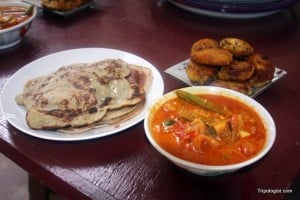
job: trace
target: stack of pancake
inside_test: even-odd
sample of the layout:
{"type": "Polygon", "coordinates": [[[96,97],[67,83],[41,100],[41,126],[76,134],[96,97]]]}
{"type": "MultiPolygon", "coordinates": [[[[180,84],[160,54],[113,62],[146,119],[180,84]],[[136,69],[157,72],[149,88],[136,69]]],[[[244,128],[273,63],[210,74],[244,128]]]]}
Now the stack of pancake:
{"type": "Polygon", "coordinates": [[[238,38],[225,38],[219,41],[209,38],[204,38],[195,42],[192,46],[190,56],[190,60],[186,69],[187,74],[190,80],[195,83],[201,85],[211,85],[223,87],[235,90],[248,95],[252,94],[254,89],[261,87],[268,83],[273,79],[275,67],[271,61],[267,57],[255,52],[253,47],[247,42],[238,38]]]}
{"type": "Polygon", "coordinates": [[[152,74],[149,68],[133,65],[126,62],[120,59],[108,59],[94,63],[80,63],[67,66],[61,67],[55,72],[29,80],[25,85],[22,93],[16,96],[16,102],[26,107],[26,120],[29,127],[33,129],[56,129],[63,132],[74,133],[82,132],[93,128],[111,125],[117,125],[122,121],[130,118],[136,115],[143,107],[145,100],[147,91],[152,81],[152,74]]]}

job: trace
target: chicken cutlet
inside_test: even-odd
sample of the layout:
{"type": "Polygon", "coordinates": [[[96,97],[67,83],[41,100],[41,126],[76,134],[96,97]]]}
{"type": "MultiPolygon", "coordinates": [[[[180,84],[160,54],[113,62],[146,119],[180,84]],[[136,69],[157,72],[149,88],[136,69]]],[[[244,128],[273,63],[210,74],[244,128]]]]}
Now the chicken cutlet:
{"type": "Polygon", "coordinates": [[[218,79],[215,80],[208,85],[221,87],[237,91],[250,96],[251,95],[253,94],[253,90],[251,86],[248,81],[226,81],[218,79]]]}
{"type": "Polygon", "coordinates": [[[200,51],[193,52],[190,54],[190,58],[195,62],[199,64],[202,64],[214,66],[225,66],[230,64],[233,60],[232,54],[227,50],[218,48],[211,48],[207,49],[204,49],[200,51]]]}
{"type": "Polygon", "coordinates": [[[218,68],[196,63],[194,61],[190,60],[186,68],[186,71],[187,75],[191,81],[201,85],[206,84],[210,82],[216,78],[218,70],[218,68]]]}
{"type": "Polygon", "coordinates": [[[229,66],[222,67],[218,73],[218,78],[222,80],[223,80],[244,81],[250,79],[254,72],[254,68],[249,62],[245,61],[238,61],[236,60],[229,66]]]}
{"type": "Polygon", "coordinates": [[[273,79],[275,70],[275,66],[274,65],[269,58],[258,53],[256,53],[251,56],[250,56],[248,60],[250,64],[254,66],[254,73],[250,80],[251,85],[255,88],[261,87],[268,83],[273,79]]]}
{"type": "Polygon", "coordinates": [[[193,44],[191,50],[191,52],[195,52],[200,51],[204,49],[218,48],[219,46],[218,41],[217,41],[213,39],[208,38],[204,38],[199,40],[194,43],[193,44]]]}
{"type": "Polygon", "coordinates": [[[223,38],[219,43],[220,47],[224,49],[228,50],[232,53],[234,57],[239,58],[241,58],[249,56],[253,54],[254,50],[254,48],[247,42],[241,39],[235,38],[223,38]]]}

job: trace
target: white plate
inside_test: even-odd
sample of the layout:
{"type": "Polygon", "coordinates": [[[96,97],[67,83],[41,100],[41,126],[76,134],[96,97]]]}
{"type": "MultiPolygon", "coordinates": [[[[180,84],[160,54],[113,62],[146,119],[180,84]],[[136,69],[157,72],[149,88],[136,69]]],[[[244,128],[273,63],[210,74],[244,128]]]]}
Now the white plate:
{"type": "Polygon", "coordinates": [[[3,88],[0,101],[1,108],[5,116],[9,123],[24,133],[40,138],[59,141],[74,141],[92,139],[106,136],[114,134],[126,129],[138,123],[144,119],[146,111],[153,100],[159,97],[163,94],[164,88],[163,80],[158,70],[149,62],[142,58],[130,53],[118,50],[102,48],[84,48],[80,49],[76,49],[59,52],[40,58],[26,65],[17,71],[8,81],[3,88]],[[56,131],[38,130],[34,130],[28,127],[25,119],[26,111],[24,107],[16,104],[15,101],[15,96],[23,91],[23,86],[28,80],[38,76],[45,75],[55,71],[60,67],[74,63],[79,63],[86,62],[86,63],[99,61],[108,58],[116,59],[119,58],[129,63],[138,65],[150,68],[152,70],[153,80],[148,92],[147,92],[145,105],[142,111],[134,117],[120,124],[120,127],[111,126],[95,129],[79,134],[66,134],[56,131]]]}
{"type": "Polygon", "coordinates": [[[262,12],[256,13],[237,13],[219,12],[211,10],[204,9],[190,6],[179,3],[172,0],[169,0],[169,2],[182,9],[193,13],[211,17],[223,18],[234,19],[241,19],[256,18],[265,16],[273,14],[279,11],[280,10],[262,12]]]}
{"type": "Polygon", "coordinates": [[[205,1],[216,3],[226,3],[241,4],[249,4],[249,5],[253,4],[257,5],[258,4],[262,4],[276,2],[281,1],[279,0],[207,0],[205,1]]]}
{"type": "Polygon", "coordinates": [[[236,19],[246,19],[262,17],[274,14],[292,5],[296,2],[287,0],[272,0],[260,1],[258,6],[258,4],[254,2],[250,3],[252,1],[216,1],[218,0],[210,1],[199,1],[185,0],[187,1],[181,0],[167,0],[172,4],[182,9],[193,13],[211,17],[221,18],[236,19]]]}
{"type": "MultiPolygon", "coordinates": [[[[165,70],[166,73],[180,80],[190,86],[200,86],[195,84],[191,82],[186,73],[186,66],[188,65],[189,59],[187,59],[185,60],[172,66],[165,70]]],[[[284,70],[276,67],[275,69],[274,76],[271,82],[259,88],[253,89],[253,93],[250,97],[254,98],[270,87],[273,84],[287,74],[288,73],[284,70]]]]}

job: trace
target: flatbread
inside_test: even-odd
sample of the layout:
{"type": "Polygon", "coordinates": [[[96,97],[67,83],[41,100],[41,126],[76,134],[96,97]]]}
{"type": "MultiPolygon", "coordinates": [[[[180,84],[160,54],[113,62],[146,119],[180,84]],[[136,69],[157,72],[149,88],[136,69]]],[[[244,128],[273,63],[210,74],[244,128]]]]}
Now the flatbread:
{"type": "Polygon", "coordinates": [[[129,64],[120,59],[108,59],[90,64],[84,63],[74,64],[62,67],[52,73],[29,80],[25,85],[22,93],[16,96],[16,102],[21,105],[24,105],[27,111],[26,116],[26,120],[29,127],[33,129],[55,129],[64,130],[62,129],[74,130],[78,128],[83,131],[100,125],[101,126],[118,122],[126,115],[131,116],[139,110],[144,103],[146,96],[146,92],[150,86],[152,79],[151,69],[129,64]]]}

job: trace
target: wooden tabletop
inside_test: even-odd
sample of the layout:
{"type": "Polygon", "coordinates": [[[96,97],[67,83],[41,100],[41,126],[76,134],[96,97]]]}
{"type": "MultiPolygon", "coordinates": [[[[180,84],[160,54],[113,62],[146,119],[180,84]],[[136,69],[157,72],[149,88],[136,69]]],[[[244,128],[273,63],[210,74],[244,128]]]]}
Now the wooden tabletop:
{"type": "Polygon", "coordinates": [[[224,19],[201,16],[184,11],[163,0],[124,1],[110,0],[98,0],[92,9],[85,10],[72,16],[63,17],[39,12],[24,40],[16,47],[0,51],[0,90],[15,72],[26,64],[49,54],[70,49],[90,47],[100,47],[117,49],[135,54],[151,62],[160,72],[163,78],[166,92],[187,86],[163,72],[165,69],[188,58],[191,45],[197,40],[204,37],[219,39],[230,36],[244,39],[254,46],[256,52],[262,53],[272,59],[276,66],[287,71],[287,75],[273,85],[255,99],[267,109],[274,119],[277,131],[276,141],[269,153],[262,159],[249,167],[230,174],[213,177],[203,177],[194,175],[181,170],[157,152],[150,144],[144,135],[143,121],[124,131],[107,137],[75,142],[60,142],[41,139],[22,133],[8,123],[1,112],[0,117],[0,151],[50,188],[67,199],[217,199],[281,199],[299,193],[300,165],[300,128],[299,124],[300,114],[300,83],[299,79],[300,69],[300,56],[299,52],[300,36],[300,4],[268,17],[249,19],[224,19]]]}

